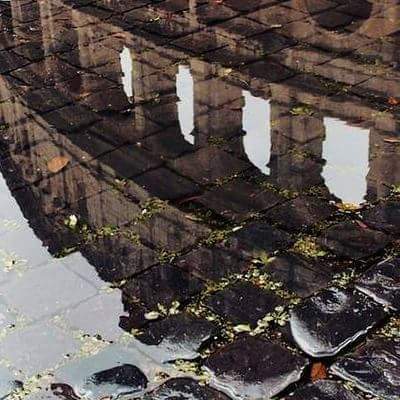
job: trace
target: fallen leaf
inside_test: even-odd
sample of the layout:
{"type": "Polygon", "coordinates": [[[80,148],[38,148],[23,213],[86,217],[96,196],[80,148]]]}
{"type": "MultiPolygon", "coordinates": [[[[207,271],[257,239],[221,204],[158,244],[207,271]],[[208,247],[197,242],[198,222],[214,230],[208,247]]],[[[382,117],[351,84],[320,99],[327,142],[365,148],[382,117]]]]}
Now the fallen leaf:
{"type": "Polygon", "coordinates": [[[394,97],[389,97],[388,100],[388,104],[393,105],[395,106],[400,104],[400,100],[394,97]]]}
{"type": "Polygon", "coordinates": [[[325,365],[319,362],[313,364],[311,370],[311,378],[312,382],[319,381],[317,380],[322,380],[327,378],[327,369],[325,365]]]}
{"type": "Polygon", "coordinates": [[[68,158],[64,156],[57,156],[52,159],[47,163],[47,167],[50,172],[55,173],[56,173],[62,170],[69,162],[70,161],[69,158],[68,158]]]}

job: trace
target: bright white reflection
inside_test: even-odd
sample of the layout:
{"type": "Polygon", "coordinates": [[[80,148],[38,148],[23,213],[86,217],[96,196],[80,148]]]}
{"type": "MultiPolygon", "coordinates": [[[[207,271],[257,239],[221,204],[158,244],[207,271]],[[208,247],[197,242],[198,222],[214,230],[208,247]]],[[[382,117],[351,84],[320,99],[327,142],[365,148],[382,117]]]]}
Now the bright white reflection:
{"type": "Polygon", "coordinates": [[[123,74],[122,79],[122,83],[124,91],[130,101],[133,96],[133,86],[132,79],[133,65],[130,50],[125,46],[120,54],[120,58],[121,66],[123,74]]]}
{"type": "Polygon", "coordinates": [[[245,151],[249,159],[259,170],[265,174],[269,174],[270,171],[267,165],[270,159],[271,144],[270,125],[270,101],[265,100],[254,96],[248,91],[244,91],[243,93],[245,100],[245,106],[243,109],[243,128],[246,133],[243,142],[245,151]]]}
{"type": "Polygon", "coordinates": [[[194,129],[194,85],[192,76],[189,67],[185,66],[179,66],[179,68],[176,80],[177,90],[177,95],[180,100],[178,103],[178,112],[181,130],[184,136],[185,140],[191,144],[194,144],[195,139],[192,133],[194,129]]]}
{"type": "Polygon", "coordinates": [[[323,146],[323,157],[327,162],[323,170],[323,175],[325,182],[331,193],[335,195],[346,203],[352,203],[359,204],[363,202],[367,191],[367,182],[366,178],[369,170],[369,131],[361,128],[349,126],[343,121],[332,118],[324,118],[326,130],[326,139],[323,146]]]}

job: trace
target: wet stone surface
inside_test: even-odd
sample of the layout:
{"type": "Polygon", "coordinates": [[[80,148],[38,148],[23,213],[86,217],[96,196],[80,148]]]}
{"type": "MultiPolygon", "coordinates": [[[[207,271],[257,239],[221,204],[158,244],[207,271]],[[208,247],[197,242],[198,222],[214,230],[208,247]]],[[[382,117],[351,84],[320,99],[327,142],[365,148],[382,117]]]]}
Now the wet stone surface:
{"type": "Polygon", "coordinates": [[[360,347],[354,352],[339,359],[331,368],[333,373],[351,382],[363,391],[379,397],[385,399],[391,400],[398,399],[400,395],[400,387],[399,383],[400,371],[400,347],[398,342],[391,339],[379,339],[371,341],[360,347]]]}
{"type": "Polygon", "coordinates": [[[364,335],[385,318],[385,312],[380,305],[359,292],[348,289],[329,288],[304,301],[292,311],[290,322],[291,331],[294,339],[299,347],[306,353],[314,357],[332,357],[364,335]]]}
{"type": "Polygon", "coordinates": [[[301,297],[307,297],[321,289],[328,286],[332,278],[332,271],[327,267],[319,263],[312,260],[308,260],[300,256],[293,253],[287,253],[273,258],[267,265],[267,272],[271,274],[272,278],[279,282],[282,282],[285,288],[301,297]]]}
{"type": "Polygon", "coordinates": [[[373,255],[383,249],[390,241],[390,237],[384,233],[361,226],[359,224],[350,222],[345,222],[329,227],[324,233],[321,241],[322,245],[330,250],[338,256],[350,258],[355,260],[373,255]]]}
{"type": "Polygon", "coordinates": [[[360,277],[356,284],[357,289],[373,299],[377,302],[398,312],[400,309],[400,258],[389,259],[382,262],[373,267],[360,277]]]}
{"type": "Polygon", "coordinates": [[[149,399],[210,400],[299,399],[352,400],[372,394],[380,400],[399,398],[399,225],[400,174],[399,117],[400,6],[398,0],[314,0],[310,1],[238,0],[46,0],[0,0],[0,397],[9,400],[149,399]],[[314,370],[319,360],[336,375],[314,370]],[[349,380],[358,387],[349,392],[349,380]]]}
{"type": "Polygon", "coordinates": [[[322,380],[312,384],[307,385],[300,389],[296,391],[291,395],[284,399],[299,400],[308,400],[312,399],[325,400],[361,400],[361,398],[355,394],[345,388],[344,388],[342,384],[334,381],[322,380]]]}
{"type": "Polygon", "coordinates": [[[379,202],[376,206],[363,212],[362,215],[364,222],[372,228],[375,229],[381,230],[391,235],[400,236],[400,201],[388,201],[383,201],[379,202]]]}
{"type": "Polygon", "coordinates": [[[187,378],[178,378],[169,380],[163,384],[158,388],[149,394],[145,395],[143,400],[166,400],[175,398],[180,399],[207,400],[230,400],[227,396],[220,392],[208,387],[198,384],[195,380],[187,378]]]}
{"type": "Polygon", "coordinates": [[[200,348],[212,339],[218,332],[216,325],[206,320],[197,318],[186,314],[178,314],[180,315],[170,316],[162,320],[152,322],[138,335],[136,335],[136,339],[144,345],[139,347],[142,351],[151,355],[153,359],[157,359],[163,362],[172,361],[178,359],[193,359],[198,357],[200,348]]]}
{"type": "Polygon", "coordinates": [[[211,372],[212,376],[211,380],[212,384],[228,394],[242,399],[260,398],[264,397],[269,398],[277,394],[292,383],[300,379],[303,369],[307,363],[305,359],[292,353],[279,344],[262,339],[249,336],[243,336],[234,343],[219,350],[210,356],[206,362],[206,366],[211,372]],[[279,359],[279,363],[275,362],[279,359]]]}
{"type": "Polygon", "coordinates": [[[206,301],[206,305],[215,313],[222,316],[236,325],[247,324],[254,328],[259,320],[266,316],[266,314],[273,312],[276,307],[284,305],[284,300],[273,293],[257,287],[250,283],[237,283],[226,287],[221,291],[214,294],[206,301]]]}
{"type": "Polygon", "coordinates": [[[8,397],[12,392],[21,387],[21,382],[17,381],[13,376],[11,372],[6,368],[1,366],[0,371],[0,398],[4,399],[8,397]]]}

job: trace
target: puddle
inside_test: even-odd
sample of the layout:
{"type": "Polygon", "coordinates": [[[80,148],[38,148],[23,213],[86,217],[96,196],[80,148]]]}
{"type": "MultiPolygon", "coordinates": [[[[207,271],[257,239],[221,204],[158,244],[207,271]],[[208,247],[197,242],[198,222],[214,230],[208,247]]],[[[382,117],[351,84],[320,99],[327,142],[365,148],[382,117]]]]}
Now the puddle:
{"type": "Polygon", "coordinates": [[[326,184],[332,194],[339,198],[343,203],[349,203],[360,204],[364,202],[367,191],[367,177],[369,170],[369,131],[364,129],[348,125],[346,122],[331,118],[324,118],[324,122],[326,129],[326,138],[323,145],[323,157],[326,161],[322,174],[326,184]]]}
{"type": "Polygon", "coordinates": [[[182,134],[187,142],[193,145],[195,142],[195,138],[193,134],[194,130],[194,87],[193,79],[189,67],[180,65],[178,73],[176,77],[176,85],[177,95],[180,100],[177,104],[178,108],[179,121],[182,134]]]}
{"type": "Polygon", "coordinates": [[[250,161],[264,174],[269,174],[270,170],[267,165],[268,165],[270,159],[271,145],[271,138],[270,134],[271,122],[270,104],[268,100],[266,100],[252,96],[248,91],[244,91],[245,104],[246,104],[243,110],[243,129],[245,130],[246,134],[243,139],[243,143],[245,151],[250,161]]]}
{"type": "MultiPolygon", "coordinates": [[[[175,396],[200,400],[248,400],[254,396],[280,399],[296,385],[302,393],[343,393],[344,381],[359,379],[340,362],[337,354],[344,348],[359,362],[354,349],[356,339],[372,335],[398,334],[385,325],[400,302],[395,290],[388,290],[391,271],[373,265],[391,256],[385,265],[398,265],[400,171],[398,59],[398,28],[393,22],[400,18],[397,1],[375,2],[366,14],[343,4],[289,2],[280,5],[227,2],[217,5],[156,2],[134,5],[97,0],[89,5],[75,8],[75,1],[20,4],[1,2],[0,116],[0,398],[14,392],[20,400],[58,395],[67,400],[132,397],[164,399],[175,396]],[[329,357],[339,378],[335,385],[307,385],[313,356],[329,357]],[[329,329],[320,326],[314,312],[329,320],[329,329]],[[346,327],[342,322],[351,314],[353,322],[346,327]]],[[[374,393],[395,393],[393,372],[386,390],[373,386],[374,393]]],[[[360,390],[372,391],[371,384],[359,381],[360,390]]]]}

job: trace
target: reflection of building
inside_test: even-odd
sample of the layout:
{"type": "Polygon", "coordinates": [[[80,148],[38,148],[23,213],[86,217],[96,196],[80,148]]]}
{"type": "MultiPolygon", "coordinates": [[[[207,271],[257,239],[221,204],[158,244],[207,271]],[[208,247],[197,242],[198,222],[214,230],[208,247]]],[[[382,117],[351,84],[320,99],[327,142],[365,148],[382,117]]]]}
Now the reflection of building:
{"type": "MultiPolygon", "coordinates": [[[[399,149],[387,141],[398,129],[398,122],[392,112],[378,113],[384,105],[381,90],[398,88],[397,71],[388,68],[388,63],[396,60],[398,51],[384,52],[383,73],[350,57],[331,54],[328,44],[354,46],[354,39],[332,40],[333,31],[318,28],[296,1],[289,8],[261,6],[261,1],[250,10],[238,10],[227,1],[223,6],[208,11],[192,2],[181,10],[164,9],[169,2],[163,2],[151,9],[137,7],[110,17],[106,10],[90,6],[78,8],[54,1],[28,3],[12,0],[12,26],[2,39],[9,50],[3,68],[0,115],[9,128],[3,144],[7,154],[2,163],[2,171],[38,235],[56,252],[75,245],[78,239],[63,225],[64,216],[76,214],[94,229],[120,225],[124,233],[137,235],[140,244],[126,240],[126,236],[102,241],[102,246],[88,245],[81,250],[94,264],[105,279],[118,280],[127,278],[158,263],[158,252],[165,250],[172,253],[190,249],[209,233],[208,228],[187,218],[179,208],[180,202],[203,194],[217,181],[224,187],[224,179],[248,172],[280,187],[299,191],[325,184],[321,175],[324,162],[322,151],[325,135],[324,116],[340,118],[353,126],[361,125],[370,131],[370,171],[368,175],[368,200],[375,200],[386,193],[390,185],[400,181],[399,149]],[[249,161],[243,145],[243,89],[271,101],[271,155],[269,176],[262,176],[249,161]],[[193,77],[194,145],[186,141],[180,129],[177,90],[178,67],[183,64],[189,66],[193,77]],[[157,213],[149,221],[132,224],[152,196],[168,199],[173,203],[157,213]],[[127,48],[132,60],[132,98],[128,99],[124,90],[120,57],[127,48]],[[59,156],[68,156],[69,164],[63,171],[48,173],[48,161],[59,156]],[[310,46],[296,44],[300,31],[307,35],[300,38],[310,46]],[[272,37],[269,29],[280,19],[281,28],[275,27],[272,37]],[[206,33],[198,29],[213,23],[206,33]],[[183,41],[185,34],[192,35],[188,42],[183,41]],[[108,272],[104,264],[114,266],[108,272]],[[237,66],[228,64],[239,59],[237,66]],[[240,18],[231,17],[244,12],[240,18]],[[371,103],[372,95],[378,104],[371,103]]],[[[372,12],[373,21],[364,21],[353,38],[362,38],[363,49],[373,56],[381,53],[381,49],[374,33],[378,26],[376,19],[380,18],[386,33],[394,32],[393,17],[399,14],[397,6],[372,12]]],[[[242,186],[230,190],[229,199],[239,197],[242,186]]],[[[112,8],[119,5],[106,2],[112,8]]],[[[392,41],[392,49],[399,49],[392,41]]]]}

